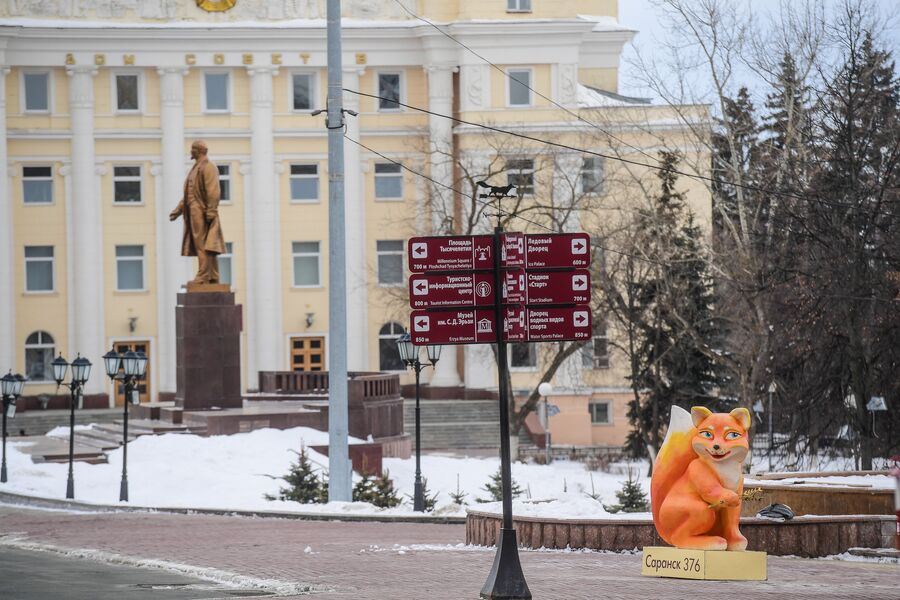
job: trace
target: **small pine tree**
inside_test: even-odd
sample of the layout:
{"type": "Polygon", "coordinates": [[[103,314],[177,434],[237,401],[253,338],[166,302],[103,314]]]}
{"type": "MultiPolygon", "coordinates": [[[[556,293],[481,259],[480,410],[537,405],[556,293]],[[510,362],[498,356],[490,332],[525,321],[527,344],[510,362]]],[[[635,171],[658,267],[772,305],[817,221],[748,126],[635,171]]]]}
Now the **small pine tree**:
{"type": "Polygon", "coordinates": [[[315,471],[304,446],[297,454],[299,458],[291,466],[287,476],[275,478],[286,482],[288,486],[280,488],[278,495],[274,496],[269,494],[264,495],[265,499],[272,501],[276,500],[297,502],[305,504],[322,502],[322,493],[324,487],[327,502],[327,484],[323,484],[323,479],[315,471]]]}
{"type": "Polygon", "coordinates": [[[594,483],[592,473],[590,473],[591,491],[588,495],[586,492],[586,495],[594,500],[599,502],[601,497],[600,493],[596,492],[594,483]]]}
{"type": "MultiPolygon", "coordinates": [[[[496,501],[502,501],[503,497],[502,490],[502,472],[499,467],[498,470],[491,476],[490,480],[482,489],[490,494],[490,499],[476,499],[480,503],[496,501]]],[[[517,498],[523,494],[523,490],[515,480],[511,478],[511,493],[513,498],[517,498]]]]}
{"type": "MultiPolygon", "coordinates": [[[[430,491],[427,484],[427,479],[423,477],[422,480],[422,490],[424,509],[425,512],[433,512],[436,507],[437,499],[439,493],[429,494],[430,491]]],[[[414,495],[405,495],[410,501],[410,503],[414,504],[414,495]]]]}
{"type": "Polygon", "coordinates": [[[457,474],[457,481],[456,492],[450,492],[449,495],[454,504],[463,505],[467,504],[465,498],[468,494],[460,490],[459,481],[459,474],[457,474]]]}
{"type": "Polygon", "coordinates": [[[384,472],[375,478],[368,472],[363,474],[361,480],[354,485],[353,492],[353,501],[366,502],[370,503],[377,507],[384,508],[390,508],[399,505],[401,501],[389,477],[389,472],[384,472]]]}
{"type": "Polygon", "coordinates": [[[627,473],[627,478],[622,487],[616,494],[619,502],[611,506],[603,505],[607,512],[613,513],[624,512],[628,513],[641,512],[647,512],[649,509],[648,501],[646,495],[643,491],[640,482],[635,479],[633,470],[629,469],[627,473]]]}

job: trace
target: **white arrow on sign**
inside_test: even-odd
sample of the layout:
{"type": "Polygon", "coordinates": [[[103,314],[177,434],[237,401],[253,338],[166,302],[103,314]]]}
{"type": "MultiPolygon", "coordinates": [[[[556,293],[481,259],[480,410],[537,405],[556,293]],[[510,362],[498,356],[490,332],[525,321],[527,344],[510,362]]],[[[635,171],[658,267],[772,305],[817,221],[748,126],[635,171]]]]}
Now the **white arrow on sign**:
{"type": "Polygon", "coordinates": [[[429,287],[427,280],[416,280],[413,286],[413,294],[417,296],[428,295],[429,287]]]}
{"type": "Polygon", "coordinates": [[[427,243],[414,243],[412,247],[412,253],[415,258],[427,258],[427,243]]]}
{"type": "Polygon", "coordinates": [[[574,325],[579,327],[587,325],[589,321],[589,315],[587,311],[574,311],[573,314],[573,319],[574,325]]]}
{"type": "Polygon", "coordinates": [[[572,275],[572,291],[586,291],[588,288],[587,276],[582,274],[572,275]]]}
{"type": "Polygon", "coordinates": [[[571,239],[571,251],[573,255],[579,255],[587,253],[587,245],[584,240],[579,238],[571,239]]]}
{"type": "Polygon", "coordinates": [[[421,332],[428,332],[430,329],[430,318],[427,316],[419,316],[414,319],[414,327],[416,331],[421,332]]]}

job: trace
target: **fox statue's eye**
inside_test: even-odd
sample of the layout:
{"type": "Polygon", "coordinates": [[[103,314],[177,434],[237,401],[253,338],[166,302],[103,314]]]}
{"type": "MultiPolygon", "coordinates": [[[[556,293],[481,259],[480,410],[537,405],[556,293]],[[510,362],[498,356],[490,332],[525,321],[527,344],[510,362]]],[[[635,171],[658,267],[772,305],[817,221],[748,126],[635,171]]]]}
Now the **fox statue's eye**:
{"type": "Polygon", "coordinates": [[[707,439],[711,439],[714,437],[711,431],[699,431],[699,435],[707,439]]]}
{"type": "Polygon", "coordinates": [[[741,434],[737,432],[733,431],[726,433],[725,439],[728,440],[733,440],[737,439],[741,437],[741,434]]]}

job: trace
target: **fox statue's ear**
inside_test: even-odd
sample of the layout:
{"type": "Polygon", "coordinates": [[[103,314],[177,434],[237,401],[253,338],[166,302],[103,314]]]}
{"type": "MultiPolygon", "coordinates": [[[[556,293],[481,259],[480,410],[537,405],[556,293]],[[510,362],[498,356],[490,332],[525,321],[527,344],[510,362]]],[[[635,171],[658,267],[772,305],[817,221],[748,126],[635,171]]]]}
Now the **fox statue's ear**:
{"type": "Polygon", "coordinates": [[[749,429],[752,423],[751,416],[747,408],[736,408],[730,412],[730,416],[731,416],[737,421],[738,421],[745,430],[749,429]]]}
{"type": "Polygon", "coordinates": [[[696,406],[691,408],[691,415],[694,427],[698,427],[704,420],[712,414],[710,410],[705,407],[700,406],[696,406]]]}

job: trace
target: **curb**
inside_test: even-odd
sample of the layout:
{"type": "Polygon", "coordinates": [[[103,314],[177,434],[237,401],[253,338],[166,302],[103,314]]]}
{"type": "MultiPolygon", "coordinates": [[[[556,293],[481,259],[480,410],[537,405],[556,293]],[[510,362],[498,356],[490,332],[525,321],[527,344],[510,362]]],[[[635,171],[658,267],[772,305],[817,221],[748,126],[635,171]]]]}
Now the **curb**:
{"type": "Polygon", "coordinates": [[[338,513],[302,513],[281,511],[161,507],[126,505],[97,504],[29,496],[21,494],[0,491],[0,503],[29,507],[71,510],[100,513],[111,512],[132,512],[136,513],[149,512],[167,514],[200,515],[208,515],[234,517],[273,518],[315,521],[378,522],[387,523],[416,523],[450,525],[464,525],[467,517],[447,516],[378,515],[358,515],[338,513]]]}

